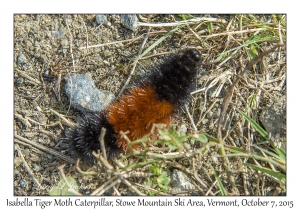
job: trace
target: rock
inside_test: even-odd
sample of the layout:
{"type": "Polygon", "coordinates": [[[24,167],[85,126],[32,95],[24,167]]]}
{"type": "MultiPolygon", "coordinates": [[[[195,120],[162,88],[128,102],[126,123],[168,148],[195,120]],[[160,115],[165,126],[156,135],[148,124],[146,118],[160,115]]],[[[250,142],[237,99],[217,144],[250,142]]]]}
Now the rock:
{"type": "Polygon", "coordinates": [[[25,56],[23,55],[25,54],[20,54],[17,59],[17,64],[20,65],[18,64],[26,63],[27,60],[25,56]]]}
{"type": "Polygon", "coordinates": [[[278,97],[273,100],[268,106],[264,107],[259,117],[259,118],[265,129],[270,135],[271,133],[271,139],[276,145],[285,150],[286,144],[286,98],[287,97],[283,96],[282,97],[278,97]]]}
{"type": "Polygon", "coordinates": [[[61,44],[63,48],[67,48],[69,45],[69,43],[67,39],[63,39],[62,41],[61,39],[61,44]]]}
{"type": "Polygon", "coordinates": [[[15,157],[14,160],[14,165],[16,169],[18,166],[20,166],[21,162],[22,164],[22,159],[18,157],[15,157]]]}
{"type": "Polygon", "coordinates": [[[113,94],[108,91],[100,91],[95,85],[93,80],[89,77],[85,75],[79,74],[72,74],[71,77],[67,78],[67,80],[65,88],[67,96],[70,98],[72,106],[77,109],[85,113],[86,112],[98,112],[105,108],[111,101],[115,98],[113,94]]]}
{"type": "Polygon", "coordinates": [[[105,50],[104,53],[103,53],[105,58],[107,58],[111,56],[112,54],[109,50],[105,50]]]}
{"type": "Polygon", "coordinates": [[[178,134],[181,135],[186,135],[187,131],[187,129],[186,125],[182,124],[179,128],[178,130],[178,134]]]}
{"type": "Polygon", "coordinates": [[[41,165],[33,164],[32,167],[33,171],[38,172],[42,169],[40,166],[41,165]]]}
{"type": "Polygon", "coordinates": [[[20,182],[20,187],[27,189],[28,189],[28,184],[26,180],[25,179],[21,179],[20,182]]]}
{"type": "Polygon", "coordinates": [[[190,182],[188,177],[182,172],[179,170],[175,169],[172,174],[171,177],[171,186],[175,188],[175,189],[178,188],[183,191],[186,190],[191,189],[195,189],[195,186],[190,182]]]}
{"type": "Polygon", "coordinates": [[[102,15],[96,15],[96,19],[95,20],[98,25],[105,24],[109,23],[108,22],[105,15],[101,14],[102,15]]]}
{"type": "Polygon", "coordinates": [[[16,83],[19,85],[21,85],[24,81],[25,80],[21,77],[19,77],[18,79],[17,77],[16,83]]]}
{"type": "Polygon", "coordinates": [[[138,19],[136,15],[132,14],[134,15],[125,14],[127,15],[122,15],[121,20],[121,21],[123,25],[124,26],[129,29],[133,31],[136,31],[137,29],[138,24],[136,23],[138,23],[138,19]]]}
{"type": "Polygon", "coordinates": [[[60,30],[58,31],[50,31],[52,32],[52,36],[57,39],[61,39],[63,37],[64,33],[64,31],[60,30]]]}

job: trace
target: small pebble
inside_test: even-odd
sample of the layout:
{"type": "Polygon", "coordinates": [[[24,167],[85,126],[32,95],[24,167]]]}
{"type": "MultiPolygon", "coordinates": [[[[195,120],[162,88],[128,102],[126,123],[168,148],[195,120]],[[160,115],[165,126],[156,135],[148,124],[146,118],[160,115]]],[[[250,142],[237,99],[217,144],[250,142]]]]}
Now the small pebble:
{"type": "Polygon", "coordinates": [[[79,74],[72,74],[71,77],[67,78],[67,80],[65,88],[67,96],[71,99],[71,103],[73,107],[83,112],[91,111],[94,112],[98,112],[105,108],[115,97],[113,94],[107,91],[102,91],[98,89],[95,85],[93,80],[89,77],[85,75],[79,74]],[[72,97],[70,97],[70,96],[72,92],[72,97]]]}
{"type": "Polygon", "coordinates": [[[105,50],[104,53],[104,57],[106,58],[111,56],[112,54],[109,50],[105,50]]]}
{"type": "Polygon", "coordinates": [[[30,153],[29,149],[25,149],[23,150],[23,154],[25,157],[29,156],[30,153]]]}
{"type": "Polygon", "coordinates": [[[126,15],[122,15],[121,20],[122,23],[124,27],[125,27],[133,31],[136,31],[137,30],[137,26],[138,20],[137,16],[133,14],[134,15],[130,14],[124,14],[126,15]]]}
{"type": "Polygon", "coordinates": [[[27,189],[28,187],[27,181],[25,179],[21,179],[20,182],[20,186],[23,188],[27,189]]]}
{"type": "Polygon", "coordinates": [[[61,41],[61,45],[64,47],[68,47],[69,43],[67,39],[64,39],[61,41]]]}
{"type": "Polygon", "coordinates": [[[50,71],[48,70],[46,70],[43,75],[45,77],[49,77],[50,75],[50,71]]]}
{"type": "Polygon", "coordinates": [[[187,133],[187,129],[186,125],[183,124],[179,127],[178,132],[180,135],[185,135],[187,133]]]}
{"type": "Polygon", "coordinates": [[[14,161],[15,168],[19,166],[22,162],[22,159],[18,157],[16,157],[15,156],[14,161]]]}
{"type": "Polygon", "coordinates": [[[41,170],[41,167],[40,166],[36,164],[32,164],[32,167],[33,171],[37,172],[41,170]]]}
{"type": "MultiPolygon", "coordinates": [[[[19,170],[14,168],[14,174],[16,175],[20,175],[20,174],[19,170]]],[[[17,183],[15,181],[15,186],[17,186],[17,183]]]]}
{"type": "Polygon", "coordinates": [[[20,54],[17,59],[17,63],[18,65],[24,63],[26,63],[27,59],[26,58],[23,54],[20,54]]]}
{"type": "Polygon", "coordinates": [[[19,77],[18,79],[17,77],[16,83],[19,85],[23,83],[24,81],[25,80],[21,77],[19,77]]]}
{"type": "Polygon", "coordinates": [[[191,183],[189,178],[184,173],[179,170],[175,169],[172,174],[171,177],[171,186],[176,187],[174,188],[179,188],[181,190],[195,189],[195,186],[192,184],[191,183]]]}
{"type": "Polygon", "coordinates": [[[65,56],[67,52],[67,48],[62,48],[62,52],[65,56]]]}
{"type": "Polygon", "coordinates": [[[52,32],[52,36],[55,38],[59,39],[63,37],[64,33],[62,30],[58,30],[60,31],[50,31],[52,32]]]}
{"type": "Polygon", "coordinates": [[[98,25],[105,24],[109,23],[108,22],[105,15],[101,14],[102,15],[97,15],[95,20],[98,25]]]}

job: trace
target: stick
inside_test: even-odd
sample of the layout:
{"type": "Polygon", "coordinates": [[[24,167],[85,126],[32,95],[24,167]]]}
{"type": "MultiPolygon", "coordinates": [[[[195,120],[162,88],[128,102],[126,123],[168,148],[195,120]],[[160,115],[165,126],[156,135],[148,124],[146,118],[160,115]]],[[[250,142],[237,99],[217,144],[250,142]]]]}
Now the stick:
{"type": "Polygon", "coordinates": [[[28,165],[21,151],[19,146],[16,144],[15,147],[18,153],[18,155],[22,160],[25,167],[29,174],[32,178],[35,183],[41,188],[41,185],[37,179],[35,178],[34,174],[28,165]]]}
{"type": "Polygon", "coordinates": [[[75,164],[76,162],[76,161],[67,156],[64,155],[50,148],[46,147],[34,142],[20,136],[16,134],[14,134],[14,137],[22,141],[23,142],[27,143],[46,152],[58,157],[70,163],[75,164]]]}

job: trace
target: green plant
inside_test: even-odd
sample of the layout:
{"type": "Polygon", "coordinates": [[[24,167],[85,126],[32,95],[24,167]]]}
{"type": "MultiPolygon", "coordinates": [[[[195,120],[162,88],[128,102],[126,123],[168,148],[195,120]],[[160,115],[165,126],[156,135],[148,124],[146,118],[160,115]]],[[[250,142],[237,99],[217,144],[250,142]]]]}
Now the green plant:
{"type": "MultiPolygon", "coordinates": [[[[65,181],[65,180],[62,179],[58,184],[57,186],[53,186],[49,193],[52,196],[62,196],[75,195],[74,192],[69,190],[69,187],[65,181]]],[[[71,177],[66,177],[66,179],[68,183],[72,188],[74,191],[78,191],[78,186],[75,180],[71,177]]]]}
{"type": "Polygon", "coordinates": [[[211,169],[217,182],[217,184],[220,190],[222,196],[226,196],[227,194],[225,189],[220,179],[216,173],[216,172],[212,166],[211,165],[211,169]]]}
{"type": "MultiPolygon", "coordinates": [[[[260,157],[263,157],[265,161],[269,162],[270,164],[274,164],[284,171],[285,171],[286,159],[286,153],[283,149],[279,148],[276,147],[272,141],[268,139],[268,133],[257,123],[251,118],[244,113],[240,111],[239,111],[242,116],[248,121],[250,122],[253,127],[261,136],[269,141],[275,152],[271,152],[262,148],[259,148],[257,145],[256,148],[258,149],[263,153],[266,155],[260,157]]],[[[243,165],[250,167],[254,169],[265,173],[280,180],[281,181],[285,184],[286,184],[286,175],[280,172],[281,171],[276,171],[260,166],[247,163],[243,163],[243,165]]],[[[258,156],[253,156],[253,158],[260,159],[258,154],[258,156]]]]}

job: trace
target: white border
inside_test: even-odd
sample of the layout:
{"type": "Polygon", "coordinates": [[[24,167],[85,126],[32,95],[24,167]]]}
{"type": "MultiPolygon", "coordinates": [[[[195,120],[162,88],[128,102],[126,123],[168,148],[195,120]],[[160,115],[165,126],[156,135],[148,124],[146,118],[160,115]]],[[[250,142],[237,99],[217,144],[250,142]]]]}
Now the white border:
{"type": "MultiPolygon", "coordinates": [[[[299,182],[297,179],[300,173],[298,157],[299,145],[300,140],[298,139],[299,123],[298,117],[299,109],[299,91],[297,86],[300,77],[299,58],[299,23],[298,6],[292,1],[265,0],[239,1],[224,1],[220,0],[208,1],[164,1],[160,0],[142,1],[129,1],[123,0],[105,1],[69,1],[55,0],[49,1],[15,0],[4,3],[1,3],[0,23],[1,29],[0,36],[1,48],[0,89],[2,98],[1,105],[1,118],[0,123],[1,135],[1,160],[0,205],[8,209],[6,206],[6,199],[13,200],[17,199],[13,195],[13,102],[13,14],[16,13],[164,13],[199,13],[216,14],[221,13],[225,14],[230,13],[287,13],[287,38],[288,36],[287,45],[288,52],[287,67],[287,88],[288,86],[287,101],[288,106],[287,113],[287,156],[288,160],[287,179],[287,197],[260,197],[261,200],[278,202],[281,200],[294,201],[294,209],[299,209],[299,182]]],[[[221,200],[228,200],[259,199],[256,197],[213,197],[214,201],[221,200]]],[[[53,200],[53,197],[30,197],[30,199],[34,199],[53,200]]],[[[210,198],[204,197],[190,197],[194,200],[205,200],[210,198]]],[[[134,201],[138,197],[128,197],[123,199],[134,201]]],[[[80,208],[79,207],[55,207],[66,209],[80,208]]],[[[271,209],[271,207],[254,207],[257,209],[271,209]]],[[[148,200],[154,200],[159,199],[156,197],[147,197],[148,200]]],[[[99,198],[94,198],[84,197],[89,200],[96,200],[99,198]]],[[[235,207],[221,207],[223,209],[230,209],[235,207]]],[[[132,209],[140,209],[141,207],[129,207],[132,209]]],[[[29,209],[40,209],[40,207],[32,207],[29,209]]],[[[212,209],[219,209],[220,207],[209,207],[212,209]]],[[[173,197],[166,198],[172,200],[177,199],[173,197]]],[[[188,197],[182,197],[182,199],[188,199],[188,197]]],[[[143,207],[143,208],[150,209],[150,207],[143,207]]],[[[75,197],[70,198],[75,201],[75,197]]],[[[183,207],[174,207],[178,209],[183,207]]],[[[116,198],[110,197],[111,200],[116,198]]],[[[157,208],[165,208],[163,207],[154,207],[157,208]]],[[[17,207],[9,207],[15,209],[17,207]]]]}

